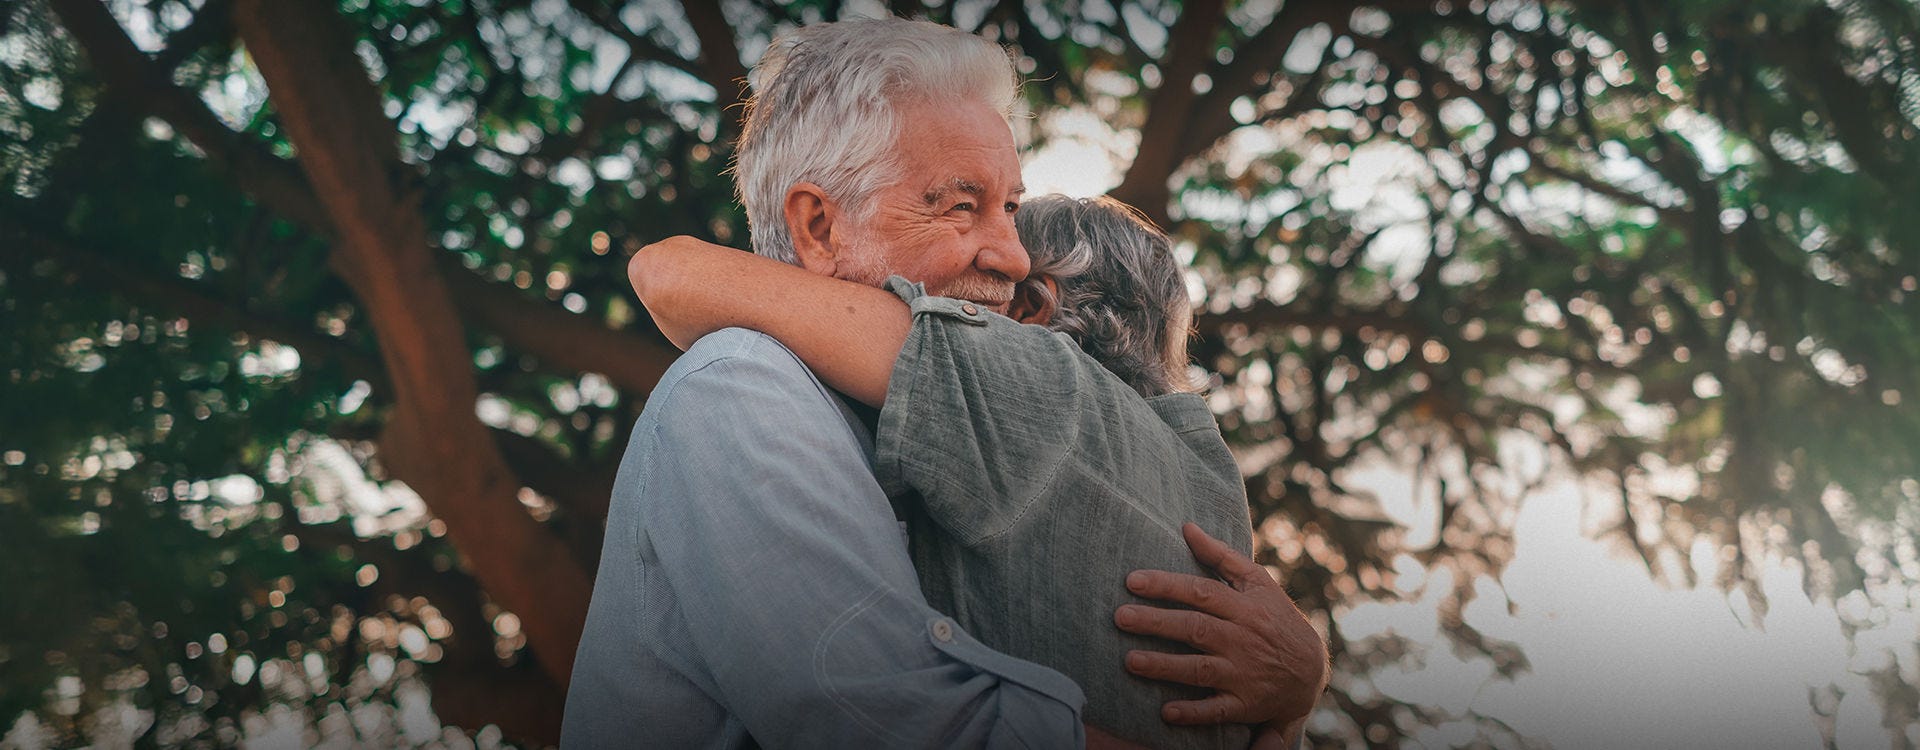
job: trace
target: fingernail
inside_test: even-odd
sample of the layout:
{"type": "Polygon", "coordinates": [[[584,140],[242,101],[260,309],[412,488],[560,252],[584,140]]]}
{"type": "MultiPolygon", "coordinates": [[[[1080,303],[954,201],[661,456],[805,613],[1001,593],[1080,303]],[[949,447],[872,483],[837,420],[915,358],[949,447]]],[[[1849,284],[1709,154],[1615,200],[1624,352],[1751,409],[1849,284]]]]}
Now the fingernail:
{"type": "Polygon", "coordinates": [[[1166,719],[1169,721],[1179,721],[1183,719],[1183,711],[1178,708],[1169,707],[1165,709],[1166,715],[1166,719]]]}
{"type": "Polygon", "coordinates": [[[1117,609],[1116,616],[1116,621],[1122,625],[1129,625],[1133,624],[1137,616],[1136,608],[1132,605],[1123,605],[1117,609]]]}
{"type": "Polygon", "coordinates": [[[1145,666],[1145,658],[1137,652],[1129,652],[1126,657],[1126,662],[1129,667],[1137,669],[1145,666]]]}
{"type": "Polygon", "coordinates": [[[1127,586],[1131,589],[1137,589],[1144,588],[1147,584],[1147,576],[1142,572],[1136,571],[1129,574],[1126,580],[1127,586]]]}

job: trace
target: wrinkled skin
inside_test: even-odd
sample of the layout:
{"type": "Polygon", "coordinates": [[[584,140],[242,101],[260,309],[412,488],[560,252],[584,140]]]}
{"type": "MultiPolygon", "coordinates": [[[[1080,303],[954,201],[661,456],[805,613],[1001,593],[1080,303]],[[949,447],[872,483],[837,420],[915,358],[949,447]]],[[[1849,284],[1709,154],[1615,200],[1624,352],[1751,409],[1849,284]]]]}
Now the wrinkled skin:
{"type": "Polygon", "coordinates": [[[810,261],[806,240],[796,234],[804,267],[877,287],[891,273],[924,283],[931,294],[971,300],[1005,314],[1016,282],[1026,278],[1030,265],[1012,219],[1024,188],[1011,129],[997,111],[979,103],[915,103],[901,107],[903,128],[895,147],[902,178],[874,192],[864,215],[845,205],[821,245],[833,254],[830,270],[810,261]]]}

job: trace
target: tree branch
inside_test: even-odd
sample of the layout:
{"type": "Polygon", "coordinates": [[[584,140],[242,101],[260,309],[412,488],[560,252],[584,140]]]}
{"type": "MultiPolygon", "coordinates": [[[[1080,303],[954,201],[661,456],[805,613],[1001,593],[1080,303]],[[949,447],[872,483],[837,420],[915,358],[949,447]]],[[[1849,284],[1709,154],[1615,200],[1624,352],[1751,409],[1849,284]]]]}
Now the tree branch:
{"type": "Polygon", "coordinates": [[[1577,185],[1584,189],[1624,205],[1640,206],[1652,209],[1664,220],[1684,225],[1693,219],[1684,208],[1665,206],[1642,194],[1604,181],[1572,169],[1555,164],[1543,155],[1534,155],[1529,164],[1533,171],[1577,185]]]}
{"type": "Polygon", "coordinates": [[[617,6],[591,0],[569,0],[569,5],[598,27],[617,38],[628,46],[630,55],[634,59],[660,63],[697,77],[702,77],[703,71],[693,62],[628,27],[616,15],[617,6]]]}
{"type": "Polygon", "coordinates": [[[196,13],[191,22],[184,28],[168,37],[166,46],[154,59],[161,69],[171,71],[208,44],[231,39],[234,32],[231,21],[231,0],[208,0],[196,13]]]}
{"type": "Polygon", "coordinates": [[[1184,159],[1178,151],[1181,135],[1191,121],[1195,96],[1193,81],[1213,59],[1213,39],[1224,18],[1224,0],[1194,0],[1185,4],[1178,19],[1170,30],[1168,48],[1161,62],[1162,80],[1149,101],[1146,117],[1140,129],[1140,146],[1120,185],[1112,193],[1113,197],[1138,208],[1159,224],[1166,225],[1171,192],[1167,184],[1172,173],[1184,159]]]}
{"type": "MultiPolygon", "coordinates": [[[[1261,77],[1273,75],[1299,32],[1319,22],[1342,25],[1355,6],[1343,0],[1291,0],[1270,23],[1234,49],[1234,58],[1227,64],[1213,63],[1211,40],[1221,18],[1219,2],[1190,3],[1170,33],[1171,41],[1162,69],[1166,72],[1161,88],[1156,91],[1141,131],[1141,145],[1138,156],[1113,194],[1164,224],[1171,193],[1165,184],[1167,176],[1187,160],[1212,145],[1238,125],[1231,117],[1231,101],[1259,91],[1261,77]],[[1189,84],[1205,65],[1212,87],[1204,94],[1194,95],[1189,84]],[[1213,23],[1201,23],[1205,16],[1215,16],[1213,23]],[[1168,89],[1178,81],[1179,89],[1168,89]]],[[[1428,8],[1431,0],[1376,0],[1368,5],[1390,11],[1428,8]]]]}
{"type": "Polygon", "coordinates": [[[488,281],[448,259],[440,260],[441,272],[456,304],[471,321],[497,334],[514,350],[530,354],[558,370],[604,374],[611,382],[633,394],[648,393],[680,353],[675,349],[634,334],[606,328],[591,319],[530,298],[505,285],[488,281]]]}
{"type": "MultiPolygon", "coordinates": [[[[229,173],[242,189],[284,217],[309,228],[324,230],[329,224],[297,169],[221,123],[194,93],[174,85],[164,69],[138,50],[102,3],[91,0],[52,0],[51,5],[69,33],[77,40],[110,90],[142,111],[149,112],[166,121],[229,173]]],[[[201,12],[218,11],[218,4],[201,12]]]]}
{"type": "MultiPolygon", "coordinates": [[[[1273,20],[1234,49],[1234,58],[1225,65],[1215,64],[1209,72],[1213,87],[1193,103],[1193,120],[1182,132],[1178,148],[1180,161],[1190,158],[1219,140],[1237,125],[1231,115],[1231,104],[1235,99],[1256,93],[1261,87],[1256,81],[1262,73],[1271,76],[1279,67],[1300,32],[1317,23],[1342,22],[1352,9],[1347,3],[1305,2],[1296,0],[1285,4],[1273,20]]],[[[1296,96],[1309,94],[1304,87],[1296,96]]]]}
{"type": "MultiPolygon", "coordinates": [[[[135,48],[112,16],[93,0],[54,0],[55,8],[115,94],[130,101],[136,108],[167,120],[266,208],[317,235],[334,236],[335,228],[309,184],[292,163],[273,156],[250,139],[223,126],[194,94],[171,84],[162,69],[135,48]]],[[[570,314],[459,269],[445,274],[463,313],[497,333],[510,348],[533,355],[556,367],[603,374],[629,392],[646,393],[677,353],[644,338],[612,331],[580,316],[570,314]]]]}
{"type": "Polygon", "coordinates": [[[418,492],[470,559],[477,579],[507,608],[518,614],[545,673],[556,683],[567,683],[591,588],[591,576],[560,541],[518,506],[518,485],[473,408],[478,394],[459,318],[444,280],[434,266],[415,190],[397,156],[396,136],[336,14],[317,5],[239,0],[234,20],[270,90],[270,97],[322,207],[337,231],[336,264],[367,309],[394,387],[395,405],[380,446],[396,473],[418,492]]]}
{"type": "Polygon", "coordinates": [[[347,375],[384,387],[386,378],[379,360],[342,340],[316,332],[309,325],[248,310],[243,302],[217,297],[206,286],[163,275],[136,273],[105,252],[32,228],[29,222],[9,211],[4,229],[12,241],[0,243],[0,252],[25,259],[48,259],[84,275],[102,287],[113,289],[154,307],[173,311],[199,323],[205,323],[290,345],[300,352],[304,361],[330,360],[340,365],[347,375]]]}
{"type": "Polygon", "coordinates": [[[1399,333],[1415,339],[1425,339],[1429,334],[1418,322],[1403,316],[1395,316],[1380,312],[1307,310],[1262,299],[1247,307],[1234,309],[1219,313],[1206,313],[1195,317],[1194,327],[1203,334],[1216,334],[1231,326],[1244,325],[1254,329],[1270,329],[1288,326],[1304,326],[1319,330],[1336,330],[1345,333],[1357,332],[1361,327],[1370,327],[1380,331],[1399,333]]]}
{"type": "Polygon", "coordinates": [[[574,130],[547,134],[526,157],[547,164],[556,163],[566,158],[581,154],[596,146],[607,124],[608,119],[621,109],[635,109],[630,102],[621,99],[616,93],[620,80],[626,76],[639,58],[631,51],[609,81],[606,89],[592,96],[579,109],[579,126],[574,130]]]}
{"type": "Polygon", "coordinates": [[[681,0],[680,5],[699,42],[702,78],[714,87],[721,114],[720,120],[722,132],[730,132],[735,126],[736,119],[725,114],[745,101],[747,71],[741,59],[733,28],[725,17],[720,3],[697,0],[681,0]]]}
{"type": "Polygon", "coordinates": [[[501,430],[494,430],[492,434],[508,466],[527,487],[555,501],[561,512],[549,521],[567,541],[576,556],[587,568],[596,568],[602,546],[604,526],[615,481],[617,464],[586,466],[565,459],[536,439],[501,430]]]}
{"type": "MultiPolygon", "coordinates": [[[[1841,13],[1830,8],[1816,5],[1805,14],[1802,26],[1782,40],[1788,69],[1796,73],[1804,96],[1825,111],[1825,121],[1859,169],[1898,193],[1914,185],[1913,170],[1906,168],[1903,149],[1889,147],[1899,143],[1896,134],[1911,137],[1914,126],[1898,112],[1877,112],[1875,91],[1854,78],[1841,65],[1841,13]]],[[[1895,93],[1890,98],[1897,102],[1901,95],[1895,93]]]]}
{"type": "Polygon", "coordinates": [[[355,562],[374,565],[379,575],[365,591],[370,601],[423,597],[453,625],[452,634],[440,641],[444,654],[438,662],[421,664],[431,685],[433,709],[442,721],[471,730],[497,724],[508,737],[544,745],[558,743],[565,690],[527,661],[509,666],[501,664],[494,650],[492,629],[478,583],[458,568],[440,572],[431,563],[428,543],[402,551],[385,539],[360,539],[346,522],[312,525],[290,522],[286,527],[300,542],[302,550],[350,553],[355,562]]]}

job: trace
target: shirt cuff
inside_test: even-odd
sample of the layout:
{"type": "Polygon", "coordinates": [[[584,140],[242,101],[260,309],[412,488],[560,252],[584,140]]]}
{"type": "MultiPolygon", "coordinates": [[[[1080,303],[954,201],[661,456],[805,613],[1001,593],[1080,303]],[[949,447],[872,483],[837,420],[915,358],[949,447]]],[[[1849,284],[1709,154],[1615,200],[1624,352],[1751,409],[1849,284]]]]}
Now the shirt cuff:
{"type": "Polygon", "coordinates": [[[1077,719],[1083,710],[1085,702],[1084,692],[1071,679],[1052,669],[1003,654],[984,645],[962,630],[951,617],[939,617],[928,620],[927,635],[934,647],[952,658],[1057,701],[1071,708],[1077,719]]]}
{"type": "Polygon", "coordinates": [[[972,302],[965,300],[927,295],[922,284],[909,281],[897,275],[889,277],[884,286],[909,304],[911,313],[916,317],[923,314],[936,314],[979,326],[988,325],[987,310],[972,302]]]}

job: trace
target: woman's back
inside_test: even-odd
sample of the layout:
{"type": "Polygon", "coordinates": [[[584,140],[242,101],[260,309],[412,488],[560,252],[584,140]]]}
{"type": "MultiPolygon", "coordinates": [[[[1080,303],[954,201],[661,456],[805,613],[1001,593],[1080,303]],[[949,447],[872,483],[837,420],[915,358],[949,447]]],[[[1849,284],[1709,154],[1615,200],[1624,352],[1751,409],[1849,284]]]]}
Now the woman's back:
{"type": "Polygon", "coordinates": [[[1243,725],[1176,727],[1163,723],[1158,712],[1163,702],[1203,698],[1208,691],[1141,679],[1125,672],[1124,657],[1129,649],[1178,650],[1177,645],[1120,632],[1110,613],[1133,598],[1117,583],[1134,569],[1161,569],[1205,575],[1181,540],[1179,527],[1189,520],[1246,553],[1251,536],[1244,487],[1203,399],[1187,392],[1144,398],[1081,350],[1071,337],[982,312],[960,301],[926,296],[897,278],[889,284],[914,310],[914,325],[895,367],[876,435],[876,475],[891,495],[918,494],[918,502],[896,503],[909,526],[913,559],[929,602],[992,648],[1055,668],[1078,682],[1088,696],[1086,720],[1123,738],[1155,747],[1246,747],[1250,731],[1243,725]]]}

